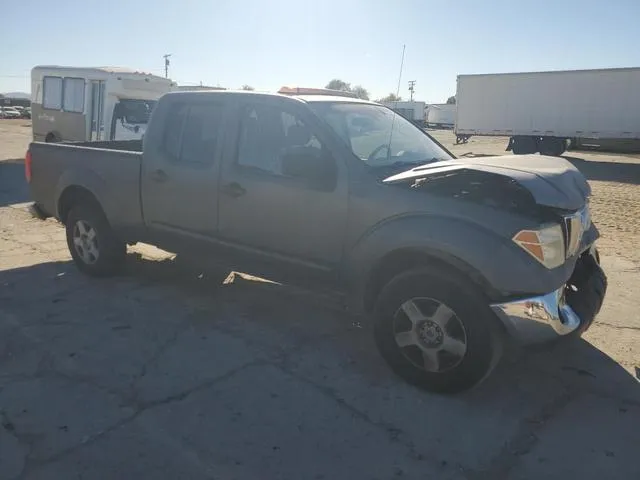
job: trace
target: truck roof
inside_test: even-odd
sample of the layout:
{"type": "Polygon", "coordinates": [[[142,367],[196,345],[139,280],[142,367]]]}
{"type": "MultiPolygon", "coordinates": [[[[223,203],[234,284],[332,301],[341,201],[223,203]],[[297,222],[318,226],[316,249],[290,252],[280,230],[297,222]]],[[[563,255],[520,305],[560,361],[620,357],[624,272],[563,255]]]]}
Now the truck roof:
{"type": "Polygon", "coordinates": [[[173,96],[177,95],[188,96],[225,96],[229,95],[234,96],[238,96],[242,95],[247,96],[264,96],[280,98],[289,98],[308,103],[324,102],[357,103],[378,105],[377,103],[370,101],[357,98],[340,96],[326,95],[299,95],[283,94],[268,92],[260,92],[240,90],[205,90],[203,91],[175,91],[165,94],[173,96]]]}

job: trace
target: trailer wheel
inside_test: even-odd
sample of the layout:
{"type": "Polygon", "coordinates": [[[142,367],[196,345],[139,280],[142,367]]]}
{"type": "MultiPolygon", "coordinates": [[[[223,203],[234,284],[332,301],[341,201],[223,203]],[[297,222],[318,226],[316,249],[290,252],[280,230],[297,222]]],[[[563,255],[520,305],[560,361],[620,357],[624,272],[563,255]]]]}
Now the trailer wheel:
{"type": "Polygon", "coordinates": [[[541,155],[555,156],[559,156],[563,154],[566,150],[567,145],[566,143],[566,139],[562,138],[554,137],[541,137],[539,144],[539,150],[541,155]]]}
{"type": "Polygon", "coordinates": [[[537,141],[535,137],[529,136],[515,136],[510,138],[510,145],[512,150],[514,154],[519,155],[523,155],[536,153],[538,150],[537,141]]]}

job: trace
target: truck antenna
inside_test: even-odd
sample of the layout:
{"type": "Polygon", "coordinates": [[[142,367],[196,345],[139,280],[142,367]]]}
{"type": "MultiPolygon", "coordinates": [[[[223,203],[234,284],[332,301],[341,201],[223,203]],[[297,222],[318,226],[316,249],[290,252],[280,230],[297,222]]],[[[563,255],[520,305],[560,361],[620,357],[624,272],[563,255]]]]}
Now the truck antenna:
{"type": "MultiPolygon", "coordinates": [[[[396,109],[397,107],[397,103],[399,99],[399,95],[402,76],[403,67],[406,47],[406,44],[403,44],[403,48],[402,52],[400,69],[396,93],[396,109]]],[[[388,146],[387,151],[387,161],[391,156],[391,145],[393,133],[395,122],[395,118],[397,113],[395,107],[393,110],[392,123],[390,131],[388,146]]]]}

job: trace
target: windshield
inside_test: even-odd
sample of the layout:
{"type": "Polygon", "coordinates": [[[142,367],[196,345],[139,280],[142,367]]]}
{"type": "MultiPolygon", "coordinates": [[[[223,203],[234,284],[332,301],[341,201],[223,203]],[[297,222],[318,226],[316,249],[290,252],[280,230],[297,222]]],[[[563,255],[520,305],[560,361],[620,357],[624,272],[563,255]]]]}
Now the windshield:
{"type": "Polygon", "coordinates": [[[394,167],[413,166],[434,161],[452,159],[451,155],[441,148],[420,129],[400,115],[385,107],[373,104],[346,103],[338,102],[310,102],[310,107],[333,128],[351,149],[353,153],[370,167],[394,167]]]}
{"type": "Polygon", "coordinates": [[[147,124],[149,120],[152,111],[155,107],[157,101],[153,100],[125,99],[120,99],[115,108],[114,115],[117,121],[122,121],[128,124],[147,124]]]}

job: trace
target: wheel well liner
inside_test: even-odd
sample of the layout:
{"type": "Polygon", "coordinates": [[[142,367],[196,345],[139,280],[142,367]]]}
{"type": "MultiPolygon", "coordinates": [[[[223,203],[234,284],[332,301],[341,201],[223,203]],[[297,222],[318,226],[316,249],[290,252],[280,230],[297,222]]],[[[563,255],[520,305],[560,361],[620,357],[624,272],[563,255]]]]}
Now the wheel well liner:
{"type": "Polygon", "coordinates": [[[402,249],[391,252],[378,261],[370,271],[365,284],[363,300],[365,311],[369,312],[373,310],[376,298],[381,290],[392,278],[401,273],[419,267],[431,267],[435,269],[445,270],[459,277],[464,281],[470,282],[478,287],[481,292],[488,298],[495,298],[499,295],[482,274],[470,265],[457,257],[446,253],[411,249],[402,249]]]}
{"type": "Polygon", "coordinates": [[[57,211],[59,220],[64,224],[68,215],[73,206],[79,203],[89,203],[94,205],[102,210],[102,208],[99,202],[93,193],[84,187],[76,186],[68,186],[63,192],[58,200],[57,211]]]}
{"type": "Polygon", "coordinates": [[[55,131],[51,131],[46,134],[45,138],[45,142],[47,142],[47,143],[60,141],[61,137],[59,133],[55,131]]]}

